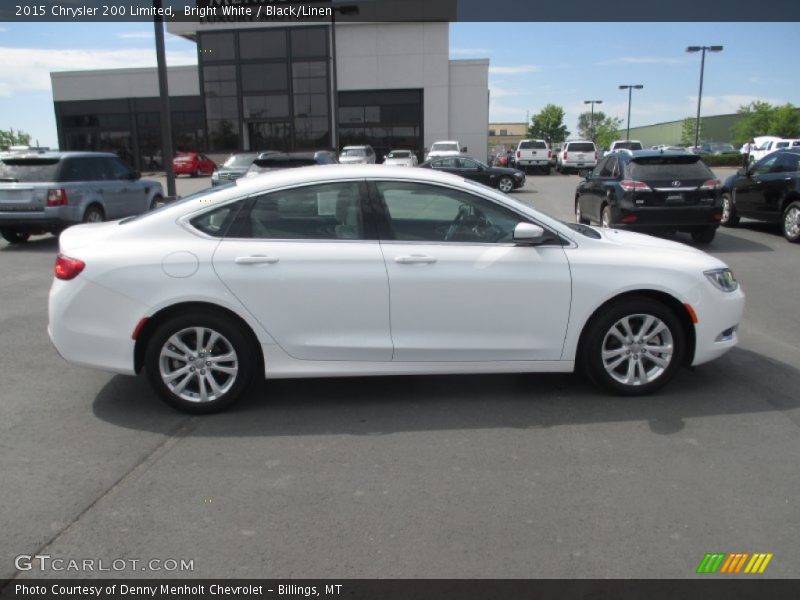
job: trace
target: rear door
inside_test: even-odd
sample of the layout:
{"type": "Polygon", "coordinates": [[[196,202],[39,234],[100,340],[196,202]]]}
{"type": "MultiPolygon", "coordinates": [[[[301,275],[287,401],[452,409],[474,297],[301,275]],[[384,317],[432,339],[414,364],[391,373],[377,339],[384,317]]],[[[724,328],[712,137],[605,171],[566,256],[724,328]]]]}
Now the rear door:
{"type": "Polygon", "coordinates": [[[754,212],[765,220],[774,220],[779,219],[783,200],[795,187],[795,182],[798,177],[798,163],[800,159],[800,155],[788,152],[780,153],[768,172],[760,177],[762,191],[755,200],[754,212]]]}
{"type": "Polygon", "coordinates": [[[760,160],[749,169],[747,175],[735,189],[735,200],[737,211],[744,215],[749,215],[758,218],[763,216],[764,197],[766,192],[766,178],[779,158],[779,154],[771,154],[760,160]]]}
{"type": "Polygon", "coordinates": [[[247,200],[228,233],[218,246],[213,258],[214,269],[223,282],[289,355],[300,360],[363,361],[390,361],[393,353],[389,325],[389,291],[387,274],[380,247],[363,209],[364,183],[359,181],[339,181],[290,188],[257,195],[247,200]]]}

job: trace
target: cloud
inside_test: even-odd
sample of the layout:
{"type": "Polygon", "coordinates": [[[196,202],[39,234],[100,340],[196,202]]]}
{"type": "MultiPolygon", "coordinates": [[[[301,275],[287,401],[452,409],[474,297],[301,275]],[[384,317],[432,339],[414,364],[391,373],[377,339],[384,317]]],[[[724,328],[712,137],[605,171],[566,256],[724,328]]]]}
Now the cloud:
{"type": "Polygon", "coordinates": [[[133,39],[137,40],[139,39],[150,40],[154,38],[154,31],[132,31],[130,32],[124,32],[117,34],[117,37],[121,39],[133,39]]]}
{"type": "Polygon", "coordinates": [[[687,62],[687,58],[666,57],[644,56],[629,56],[627,57],[620,57],[597,62],[596,65],[606,66],[610,65],[627,64],[639,64],[646,65],[650,64],[671,65],[675,65],[682,64],[687,62]]]}
{"type": "MultiPolygon", "coordinates": [[[[143,67],[156,67],[155,51],[153,48],[104,50],[90,49],[50,49],[0,47],[0,55],[4,60],[4,65],[0,72],[0,96],[9,96],[16,92],[41,91],[51,91],[50,72],[57,71],[86,70],[143,67]]],[[[171,66],[197,64],[197,58],[194,51],[167,51],[167,63],[171,66]]]]}
{"type": "Polygon", "coordinates": [[[501,87],[494,84],[490,83],[489,87],[490,91],[490,97],[495,98],[505,97],[510,96],[517,96],[522,94],[522,92],[518,90],[501,87]]]}
{"type": "Polygon", "coordinates": [[[485,55],[490,54],[494,51],[484,48],[450,48],[450,55],[461,56],[466,56],[485,55]]]}
{"type": "MultiPolygon", "coordinates": [[[[767,98],[760,96],[756,96],[740,94],[728,94],[726,95],[703,95],[702,100],[702,110],[703,114],[728,114],[737,112],[741,106],[748,105],[752,102],[757,101],[767,102],[774,105],[784,105],[788,100],[775,98],[767,98]]],[[[696,108],[697,102],[697,96],[689,96],[687,100],[688,105],[696,108]]]]}
{"type": "Polygon", "coordinates": [[[508,75],[513,75],[525,73],[539,72],[542,68],[536,65],[524,64],[525,65],[507,66],[489,66],[489,74],[508,75]]]}

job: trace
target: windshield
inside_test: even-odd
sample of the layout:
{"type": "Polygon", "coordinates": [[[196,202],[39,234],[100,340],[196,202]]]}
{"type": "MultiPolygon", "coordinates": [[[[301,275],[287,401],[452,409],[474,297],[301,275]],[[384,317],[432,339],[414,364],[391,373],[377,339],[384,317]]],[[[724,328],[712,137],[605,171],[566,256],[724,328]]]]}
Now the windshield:
{"type": "Polygon", "coordinates": [[[411,155],[410,151],[393,151],[388,154],[386,158],[409,158],[412,156],[411,155]]]}
{"type": "Polygon", "coordinates": [[[249,167],[258,155],[254,153],[249,154],[239,154],[231,155],[225,162],[223,166],[230,168],[240,168],[249,167]]]}
{"type": "Polygon", "coordinates": [[[366,150],[359,148],[344,148],[339,156],[354,156],[361,157],[366,156],[366,150]]]}
{"type": "Polygon", "coordinates": [[[58,167],[60,160],[59,158],[5,158],[0,163],[0,182],[52,182],[56,181],[58,167]]]}
{"type": "Polygon", "coordinates": [[[459,147],[457,143],[434,143],[431,148],[431,152],[435,152],[450,151],[459,152],[459,147]]]}

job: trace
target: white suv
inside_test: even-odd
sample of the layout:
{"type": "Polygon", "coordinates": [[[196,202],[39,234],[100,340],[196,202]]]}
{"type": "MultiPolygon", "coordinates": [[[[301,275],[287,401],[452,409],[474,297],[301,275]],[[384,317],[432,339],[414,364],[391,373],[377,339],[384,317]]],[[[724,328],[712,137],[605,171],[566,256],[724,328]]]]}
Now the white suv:
{"type": "Polygon", "coordinates": [[[425,156],[426,161],[433,158],[449,156],[457,156],[466,152],[466,148],[461,148],[459,141],[448,140],[450,141],[437,141],[432,144],[429,152],[425,156]]]}
{"type": "Polygon", "coordinates": [[[595,167],[598,159],[598,153],[594,142],[586,140],[565,141],[558,155],[557,171],[564,173],[571,169],[576,170],[595,167]]]}
{"type": "Polygon", "coordinates": [[[616,140],[610,145],[609,153],[619,150],[627,150],[632,151],[643,150],[643,146],[641,142],[637,140],[616,140]]]}

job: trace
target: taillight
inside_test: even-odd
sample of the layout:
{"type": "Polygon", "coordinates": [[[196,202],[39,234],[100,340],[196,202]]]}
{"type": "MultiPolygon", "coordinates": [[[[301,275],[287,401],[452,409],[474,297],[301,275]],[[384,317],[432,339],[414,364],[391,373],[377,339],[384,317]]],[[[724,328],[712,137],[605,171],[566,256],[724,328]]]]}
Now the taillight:
{"type": "Polygon", "coordinates": [[[569,153],[565,152],[563,154],[563,160],[567,160],[568,156],[568,154],[569,153]]]}
{"type": "Polygon", "coordinates": [[[721,221],[722,217],[722,213],[714,213],[712,216],[712,220],[717,221],[721,221]]]}
{"type": "Polygon", "coordinates": [[[622,180],[620,183],[621,188],[626,192],[635,191],[652,191],[649,185],[643,182],[630,180],[622,180]]]}
{"type": "Polygon", "coordinates": [[[552,151],[550,150],[548,150],[548,159],[552,158],[552,151]]]}
{"type": "Polygon", "coordinates": [[[721,188],[721,182],[717,179],[711,179],[706,181],[700,186],[699,190],[715,190],[721,188]]]}
{"type": "Polygon", "coordinates": [[[62,254],[58,254],[54,268],[55,278],[63,280],[70,280],[76,277],[85,268],[85,264],[83,261],[65,256],[62,254]]]}
{"type": "Polygon", "coordinates": [[[521,157],[521,152],[519,151],[516,152],[516,157],[519,158],[521,157]]]}
{"type": "Polygon", "coordinates": [[[595,153],[594,157],[595,161],[599,159],[598,154],[598,153],[596,150],[595,153]]]}
{"type": "Polygon", "coordinates": [[[62,206],[67,205],[68,201],[67,192],[63,189],[50,189],[47,193],[47,206],[53,207],[56,206],[62,206]]]}
{"type": "Polygon", "coordinates": [[[630,214],[623,217],[622,217],[621,221],[624,223],[632,223],[636,221],[638,217],[634,214],[630,214]]]}

